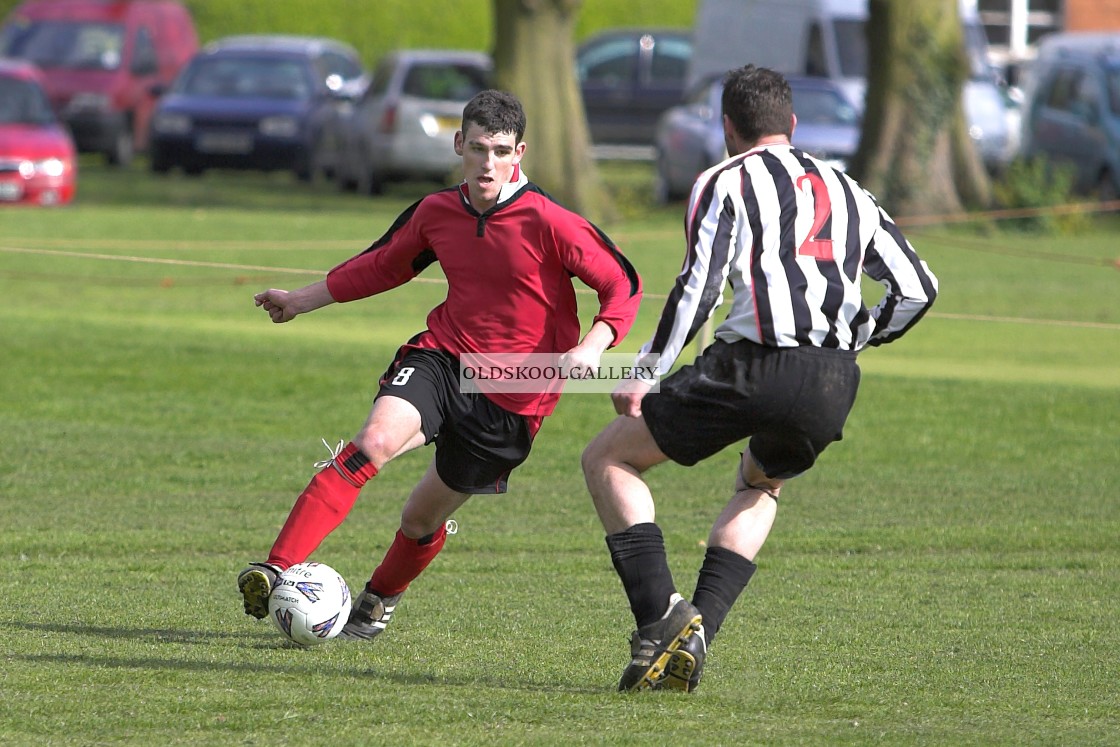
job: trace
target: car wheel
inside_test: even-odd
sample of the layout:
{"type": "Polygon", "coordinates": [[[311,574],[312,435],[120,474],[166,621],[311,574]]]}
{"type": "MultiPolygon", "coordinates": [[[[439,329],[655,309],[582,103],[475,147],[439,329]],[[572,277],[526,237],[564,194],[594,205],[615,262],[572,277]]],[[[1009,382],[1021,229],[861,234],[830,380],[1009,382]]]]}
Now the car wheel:
{"type": "Polygon", "coordinates": [[[670,200],[670,190],[668,181],[665,175],[667,170],[665,163],[665,157],[663,153],[658,152],[655,162],[655,173],[652,188],[652,197],[655,204],[660,205],[666,205],[670,200]]]}
{"type": "Polygon", "coordinates": [[[338,162],[335,167],[334,174],[335,187],[340,192],[353,192],[355,189],[355,180],[350,170],[350,165],[351,160],[347,151],[343,150],[339,152],[338,162]]]}
{"type": "Polygon", "coordinates": [[[1117,200],[1120,196],[1120,190],[1117,186],[1117,181],[1111,172],[1106,169],[1102,173],[1098,182],[1097,191],[1097,195],[1100,202],[1105,203],[1109,203],[1117,200]]]}
{"type": "Polygon", "coordinates": [[[310,178],[311,182],[317,185],[323,183],[328,182],[336,178],[335,169],[330,165],[330,161],[326,156],[322,143],[318,143],[312,150],[310,168],[310,178]]]}
{"type": "Polygon", "coordinates": [[[293,173],[297,180],[307,183],[311,183],[314,175],[313,166],[308,162],[300,163],[293,169],[293,173]]]}
{"type": "Polygon", "coordinates": [[[134,156],[134,145],[133,136],[130,124],[126,123],[124,127],[116,133],[109,151],[105,154],[109,164],[120,167],[126,167],[130,165],[134,156]]]}
{"type": "Polygon", "coordinates": [[[166,155],[160,150],[156,148],[151,148],[149,167],[152,172],[163,174],[169,172],[172,165],[166,155]]]}
{"type": "Polygon", "coordinates": [[[383,182],[379,175],[374,172],[371,161],[366,153],[361,151],[355,161],[357,173],[356,180],[356,190],[359,194],[366,195],[379,195],[383,190],[383,182]]]}

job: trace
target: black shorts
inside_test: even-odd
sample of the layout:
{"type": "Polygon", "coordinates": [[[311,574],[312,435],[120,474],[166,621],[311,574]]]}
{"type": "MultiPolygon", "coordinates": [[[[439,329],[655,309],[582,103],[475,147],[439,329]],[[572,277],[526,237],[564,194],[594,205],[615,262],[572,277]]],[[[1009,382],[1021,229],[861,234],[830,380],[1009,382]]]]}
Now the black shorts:
{"type": "Polygon", "coordinates": [[[505,493],[509,474],[527,458],[532,444],[532,433],[525,417],[505,410],[479,393],[461,393],[460,388],[458,359],[444,351],[406,346],[399,350],[394,362],[381,378],[378,396],[389,395],[409,401],[419,412],[426,443],[436,443],[435,461],[437,473],[443,482],[458,492],[473,494],[505,493]]]}
{"type": "Polygon", "coordinates": [[[730,343],[717,340],[699,356],[693,365],[685,366],[662,380],[659,393],[650,393],[642,402],[643,416],[659,449],[674,461],[689,466],[748,436],[750,453],[768,477],[786,480],[809,469],[827,445],[842,438],[842,428],[855,401],[860,375],[855,352],[814,347],[780,348],[762,346],[746,340],[730,343]]]}

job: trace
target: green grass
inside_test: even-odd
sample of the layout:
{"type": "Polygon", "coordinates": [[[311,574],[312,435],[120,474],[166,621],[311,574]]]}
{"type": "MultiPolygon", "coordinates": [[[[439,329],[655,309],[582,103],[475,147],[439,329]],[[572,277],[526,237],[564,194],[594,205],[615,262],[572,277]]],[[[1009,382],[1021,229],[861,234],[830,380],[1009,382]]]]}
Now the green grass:
{"type": "MultiPolygon", "coordinates": [[[[80,199],[68,209],[0,211],[0,561],[5,567],[0,625],[0,739],[11,745],[316,745],[421,744],[1110,745],[1120,733],[1117,656],[1120,645],[1120,466],[1120,316],[1114,221],[1074,238],[922,230],[912,236],[942,282],[937,309],[908,338],[860,357],[865,379],[843,441],[827,450],[815,470],[787,486],[775,530],[759,558],[760,570],[720,632],[699,693],[615,694],[632,622],[577,467],[581,448],[612,416],[604,395],[566,397],[504,497],[476,497],[459,512],[460,532],[406,596],[387,635],[372,645],[333,644],[309,651],[286,648],[270,625],[243,616],[233,580],[244,562],[262,557],[328,441],[352,435],[367,411],[375,377],[442,294],[437,275],[367,302],[335,306],[286,326],[271,325],[250,299],[259,287],[301,285],[368,244],[423,187],[404,187],[377,201],[298,184],[286,176],[215,174],[197,180],[116,174],[85,163],[80,199]]],[[[677,583],[691,592],[708,528],[728,494],[736,454],[731,450],[690,471],[668,465],[650,473],[677,583]]],[[[366,491],[350,518],[316,553],[358,586],[381,557],[397,525],[401,503],[431,454],[424,449],[395,461],[366,491]]],[[[657,211],[634,200],[627,221],[607,228],[642,272],[650,295],[664,294],[680,263],[680,206],[657,211]]],[[[651,297],[623,350],[635,350],[654,326],[661,302],[651,297]]],[[[628,194],[644,166],[612,168],[610,180],[628,194]]]]}

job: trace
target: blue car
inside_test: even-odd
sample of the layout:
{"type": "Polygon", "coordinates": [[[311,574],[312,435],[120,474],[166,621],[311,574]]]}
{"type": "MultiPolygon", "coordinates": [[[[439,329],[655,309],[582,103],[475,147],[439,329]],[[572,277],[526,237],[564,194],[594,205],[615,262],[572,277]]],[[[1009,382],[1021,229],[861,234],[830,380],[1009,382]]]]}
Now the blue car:
{"type": "MultiPolygon", "coordinates": [[[[683,104],[666,111],[659,121],[655,139],[656,174],[654,185],[654,199],[661,204],[689,196],[695,178],[703,171],[727,157],[722,124],[721,98],[723,85],[721,75],[708,79],[696,86],[683,104]]],[[[797,123],[792,139],[793,145],[841,170],[846,170],[847,162],[857,151],[861,131],[860,116],[836,83],[824,78],[788,76],[797,123]]]]}
{"type": "Polygon", "coordinates": [[[154,172],[166,172],[177,166],[192,175],[211,168],[266,170],[291,170],[301,180],[311,179],[314,148],[333,109],[343,104],[343,93],[366,75],[355,50],[335,40],[313,37],[281,36],[244,36],[223,39],[208,46],[193,58],[158,105],[151,124],[150,165],[154,172]]]}

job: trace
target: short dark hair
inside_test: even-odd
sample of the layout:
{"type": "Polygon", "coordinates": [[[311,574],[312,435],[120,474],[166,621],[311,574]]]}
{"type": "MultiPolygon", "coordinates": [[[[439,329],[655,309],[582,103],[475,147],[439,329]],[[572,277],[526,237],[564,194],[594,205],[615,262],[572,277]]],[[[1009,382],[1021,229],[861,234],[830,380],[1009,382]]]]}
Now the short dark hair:
{"type": "Polygon", "coordinates": [[[791,137],[792,92],[787,80],[779,73],[773,70],[749,64],[743,67],[731,70],[725,76],[721,102],[723,111],[741,138],[748,142],[754,142],[765,136],[781,134],[791,137]]]}
{"type": "Polygon", "coordinates": [[[470,123],[476,124],[484,129],[488,134],[509,133],[515,134],[517,142],[522,142],[526,127],[526,118],[521,102],[514,94],[502,90],[488,89],[477,93],[467,104],[463,111],[462,128],[464,134],[470,123]]]}

